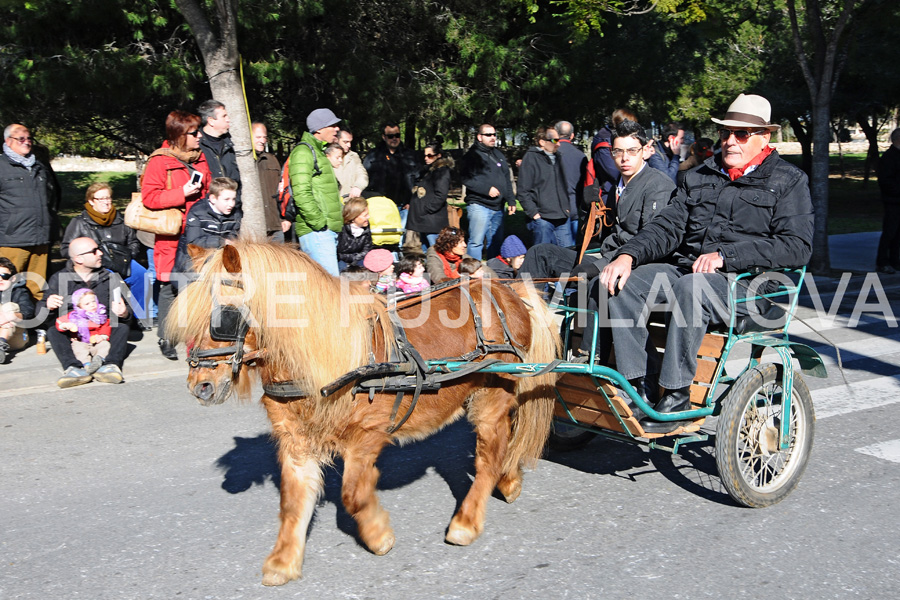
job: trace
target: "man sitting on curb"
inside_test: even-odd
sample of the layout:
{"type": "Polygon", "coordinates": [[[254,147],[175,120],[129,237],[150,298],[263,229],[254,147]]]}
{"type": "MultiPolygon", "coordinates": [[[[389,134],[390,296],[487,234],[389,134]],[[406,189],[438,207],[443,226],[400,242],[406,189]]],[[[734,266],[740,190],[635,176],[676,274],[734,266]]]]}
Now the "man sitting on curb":
{"type": "Polygon", "coordinates": [[[85,237],[72,239],[69,246],[70,260],[62,270],[52,275],[43,290],[43,299],[38,306],[37,315],[46,315],[45,308],[50,311],[51,318],[55,319],[65,312],[73,292],[80,288],[87,288],[93,291],[99,301],[109,307],[111,332],[109,339],[110,349],[103,364],[93,375],[89,374],[75,355],[69,340],[64,333],[51,326],[47,331],[47,339],[65,371],[56,383],[61,389],[88,383],[93,379],[105,383],[120,383],[124,381],[121,368],[125,359],[129,329],[129,310],[123,298],[126,293],[126,287],[119,279],[114,285],[110,279],[111,273],[102,267],[102,251],[93,239],[85,237]]]}

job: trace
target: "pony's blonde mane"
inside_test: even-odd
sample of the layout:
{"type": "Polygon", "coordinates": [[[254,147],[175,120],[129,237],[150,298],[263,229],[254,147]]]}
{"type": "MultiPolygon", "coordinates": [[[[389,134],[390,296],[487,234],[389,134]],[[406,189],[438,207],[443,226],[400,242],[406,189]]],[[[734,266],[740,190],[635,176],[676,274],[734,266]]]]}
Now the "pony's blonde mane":
{"type": "MultiPolygon", "coordinates": [[[[240,273],[228,273],[223,248],[212,253],[199,269],[198,279],[179,294],[171,310],[165,334],[175,342],[207,339],[213,303],[244,305],[251,311],[251,332],[255,334],[258,347],[267,349],[267,364],[279,365],[279,372],[272,374],[279,380],[293,381],[311,398],[318,398],[322,387],[345,373],[366,363],[372,346],[373,316],[384,308],[364,286],[333,277],[307,255],[285,245],[237,242],[233,247],[240,259],[240,273]],[[242,288],[220,284],[224,280],[240,280],[242,288]]],[[[337,393],[349,401],[349,388],[337,393]]]]}

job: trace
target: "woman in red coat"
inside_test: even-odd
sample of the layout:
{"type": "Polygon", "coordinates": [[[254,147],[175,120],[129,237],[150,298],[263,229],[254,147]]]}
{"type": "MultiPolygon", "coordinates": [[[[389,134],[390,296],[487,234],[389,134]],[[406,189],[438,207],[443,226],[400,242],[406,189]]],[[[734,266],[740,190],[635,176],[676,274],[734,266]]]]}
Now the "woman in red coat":
{"type": "MultiPolygon", "coordinates": [[[[142,202],[149,209],[158,209],[180,208],[186,214],[195,203],[206,195],[211,180],[211,176],[204,156],[200,148],[201,120],[199,116],[183,111],[171,111],[166,120],[166,138],[161,148],[153,152],[148,161],[141,184],[142,202]],[[200,183],[191,184],[191,175],[198,171],[202,176],[200,183]]],[[[166,358],[177,360],[177,354],[172,344],[163,337],[166,316],[177,292],[172,280],[172,273],[178,241],[184,230],[184,216],[180,235],[157,235],[154,247],[154,259],[157,279],[160,283],[158,308],[159,319],[158,330],[160,350],[166,358]]]]}

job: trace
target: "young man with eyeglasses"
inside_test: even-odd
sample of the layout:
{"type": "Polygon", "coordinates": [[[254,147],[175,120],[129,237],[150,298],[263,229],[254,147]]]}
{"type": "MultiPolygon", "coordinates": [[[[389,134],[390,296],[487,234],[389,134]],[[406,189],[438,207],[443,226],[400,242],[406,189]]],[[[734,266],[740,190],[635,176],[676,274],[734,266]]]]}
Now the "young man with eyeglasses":
{"type": "Polygon", "coordinates": [[[479,126],[476,136],[476,141],[463,157],[460,171],[462,183],[465,187],[465,198],[468,223],[468,254],[479,260],[492,258],[498,254],[503,238],[503,208],[505,203],[507,214],[512,215],[516,210],[516,200],[513,190],[510,167],[503,152],[497,148],[497,132],[493,125],[485,123],[479,126]]]}
{"type": "Polygon", "coordinates": [[[559,136],[557,130],[545,126],[537,127],[533,140],[535,145],[528,149],[522,159],[517,186],[517,197],[523,209],[529,218],[528,227],[532,231],[534,244],[550,243],[563,247],[574,246],[575,241],[569,223],[572,216],[561,161],[557,155],[559,136]]]}
{"type": "Polygon", "coordinates": [[[51,239],[51,208],[54,204],[58,191],[50,169],[32,153],[34,141],[27,127],[20,124],[11,124],[4,129],[3,153],[0,157],[0,236],[0,255],[10,260],[20,273],[29,273],[37,277],[33,281],[30,277],[27,283],[29,289],[36,298],[41,298],[40,280],[46,278],[49,247],[51,239]]]}
{"type": "Polygon", "coordinates": [[[385,196],[391,199],[397,206],[400,212],[401,224],[405,229],[412,192],[420,166],[416,153],[405,147],[401,140],[400,125],[395,122],[386,122],[382,128],[382,141],[366,155],[363,163],[368,175],[368,185],[365,191],[365,197],[385,196]]]}
{"type": "Polygon", "coordinates": [[[106,383],[122,383],[124,379],[121,371],[126,355],[130,313],[124,299],[127,294],[127,288],[119,277],[101,266],[103,254],[97,242],[89,237],[78,237],[69,242],[69,260],[64,268],[51,276],[44,288],[44,298],[36,307],[37,318],[45,318],[48,310],[51,321],[67,313],[73,292],[81,288],[87,288],[93,291],[99,303],[108,307],[111,329],[109,340],[111,348],[103,363],[93,374],[89,373],[75,355],[67,335],[53,327],[47,328],[47,338],[65,373],[56,381],[59,388],[67,388],[87,383],[94,380],[106,383]]]}
{"type": "MultiPolygon", "coordinates": [[[[617,368],[652,405],[657,386],[644,384],[658,372],[658,385],[666,390],[654,409],[665,414],[690,409],[690,387],[696,370],[697,354],[708,324],[728,324],[729,277],[753,268],[774,269],[805,266],[811,256],[814,218],[807,177],[802,171],[782,159],[768,143],[778,124],[771,123],[771,105],[762,96],[741,94],[729,107],[724,119],[711,119],[721,127],[722,152],[688,173],[671,202],[642,230],[617,251],[612,261],[603,271],[599,280],[608,292],[617,368]],[[667,340],[661,367],[648,364],[647,329],[639,323],[646,306],[666,302],[674,317],[680,314],[684,319],[667,329],[667,340]]],[[[685,421],[660,422],[646,420],[641,424],[647,432],[668,433],[684,425],[685,421]]],[[[738,303],[739,317],[769,311],[770,303],[738,303]]],[[[738,286],[739,294],[746,294],[746,288],[738,286]]]]}

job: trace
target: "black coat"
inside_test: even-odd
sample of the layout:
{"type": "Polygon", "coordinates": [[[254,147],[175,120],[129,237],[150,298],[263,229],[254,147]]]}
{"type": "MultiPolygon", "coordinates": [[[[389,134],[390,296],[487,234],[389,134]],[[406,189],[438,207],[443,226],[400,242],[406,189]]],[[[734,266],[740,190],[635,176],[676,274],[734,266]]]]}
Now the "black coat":
{"type": "Polygon", "coordinates": [[[204,133],[200,139],[200,147],[205,157],[212,178],[223,177],[230,178],[238,183],[237,200],[234,212],[237,216],[242,216],[242,207],[241,196],[242,190],[240,172],[238,168],[234,146],[230,133],[225,133],[221,138],[216,138],[204,133]]]}
{"type": "Polygon", "coordinates": [[[0,246],[13,247],[26,247],[47,244],[51,239],[51,209],[55,205],[58,193],[52,171],[38,159],[30,170],[23,166],[10,160],[6,155],[0,152],[0,246]]]}
{"type": "Polygon", "coordinates": [[[413,187],[420,167],[414,151],[408,149],[401,143],[392,155],[386,143],[382,141],[378,146],[366,155],[363,164],[368,174],[369,183],[365,191],[365,197],[384,196],[390,198],[400,207],[404,206],[410,202],[413,187]]]}
{"type": "Polygon", "coordinates": [[[240,226],[240,216],[236,215],[234,211],[229,215],[217,214],[212,208],[208,200],[201,200],[194,204],[188,213],[184,232],[180,237],[176,251],[175,272],[184,273],[193,271],[187,250],[187,246],[191,244],[205,248],[218,248],[224,245],[226,239],[234,240],[238,237],[240,226]]]}
{"type": "Polygon", "coordinates": [[[477,141],[463,157],[460,174],[462,182],[466,189],[465,202],[480,204],[492,210],[501,210],[504,203],[510,206],[515,206],[515,196],[513,192],[510,169],[504,154],[498,148],[490,148],[477,141]],[[500,192],[500,196],[493,198],[488,194],[491,187],[497,188],[500,192]]]}
{"type": "Polygon", "coordinates": [[[339,260],[351,265],[361,263],[366,254],[372,249],[373,245],[370,229],[368,225],[360,236],[354,237],[351,232],[350,224],[346,224],[338,234],[337,243],[337,256],[339,260]]]}
{"type": "Polygon", "coordinates": [[[877,170],[878,182],[881,192],[882,198],[886,203],[895,204],[900,203],[900,149],[892,145],[883,154],[878,161],[877,170]]]}
{"type": "Polygon", "coordinates": [[[22,315],[24,322],[33,319],[35,315],[35,304],[34,299],[26,284],[26,280],[22,279],[0,295],[0,305],[10,302],[16,303],[19,307],[19,311],[22,315]]]}
{"type": "Polygon", "coordinates": [[[97,242],[103,252],[102,263],[104,267],[115,271],[124,277],[128,277],[130,273],[130,261],[138,257],[141,251],[142,246],[134,230],[125,225],[121,212],[117,214],[111,225],[107,226],[101,226],[92,219],[86,209],[81,215],[74,217],[65,230],[60,247],[60,253],[63,258],[69,258],[68,247],[72,240],[81,237],[88,237],[97,242]]]}
{"type": "Polygon", "coordinates": [[[755,170],[732,182],[722,171],[717,157],[708,158],[700,167],[688,172],[682,185],[668,205],[615,255],[627,254],[634,257],[634,266],[664,260],[688,271],[701,254],[721,252],[724,257],[724,272],[741,272],[755,266],[766,268],[784,268],[805,266],[811,257],[814,217],[807,177],[801,170],[780,158],[774,150],[755,170]]]}
{"type": "Polygon", "coordinates": [[[601,254],[606,257],[610,256],[642,229],[668,204],[675,190],[675,185],[667,174],[651,167],[645,163],[641,171],[634,175],[617,199],[615,199],[616,187],[613,188],[608,206],[611,210],[610,215],[612,226],[600,246],[601,254]]]}
{"type": "Polygon", "coordinates": [[[422,170],[417,181],[410,207],[407,223],[407,229],[424,234],[436,234],[449,225],[449,220],[446,203],[451,181],[451,169],[455,166],[452,158],[448,157],[439,159],[422,170]]]}
{"type": "Polygon", "coordinates": [[[520,168],[517,188],[519,201],[528,217],[532,218],[539,213],[543,219],[565,219],[577,217],[571,213],[562,166],[561,158],[557,155],[554,163],[543,150],[533,145],[524,156],[520,168]]]}

